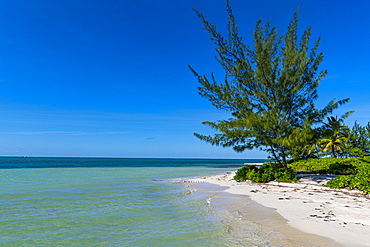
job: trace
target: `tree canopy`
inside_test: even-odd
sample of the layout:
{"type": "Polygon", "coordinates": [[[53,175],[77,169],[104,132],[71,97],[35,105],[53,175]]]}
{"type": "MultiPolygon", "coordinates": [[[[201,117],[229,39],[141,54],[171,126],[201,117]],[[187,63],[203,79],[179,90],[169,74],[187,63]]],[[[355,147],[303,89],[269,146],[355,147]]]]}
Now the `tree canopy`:
{"type": "Polygon", "coordinates": [[[208,22],[200,11],[194,10],[202,22],[203,29],[207,31],[215,46],[217,60],[225,72],[224,81],[217,81],[213,74],[209,77],[197,73],[193,68],[189,67],[200,83],[198,89],[201,96],[207,98],[215,108],[229,111],[232,115],[229,119],[202,123],[211,127],[219,132],[214,135],[204,135],[195,133],[196,137],[212,144],[231,148],[240,153],[246,149],[258,148],[269,152],[274,160],[285,166],[288,155],[290,149],[299,145],[307,144],[314,134],[312,126],[320,122],[335,109],[350,99],[339,100],[333,99],[322,109],[316,109],[314,102],[318,97],[317,88],[320,82],[327,74],[327,70],[319,70],[319,66],[323,59],[323,53],[318,51],[320,37],[310,48],[309,41],[311,34],[311,27],[305,29],[299,39],[297,33],[298,9],[294,14],[285,33],[279,36],[276,27],[272,27],[270,22],[263,24],[262,20],[257,21],[251,45],[245,44],[238,30],[231,6],[226,0],[226,10],[228,18],[227,29],[227,35],[223,36],[212,23],[208,22]]]}

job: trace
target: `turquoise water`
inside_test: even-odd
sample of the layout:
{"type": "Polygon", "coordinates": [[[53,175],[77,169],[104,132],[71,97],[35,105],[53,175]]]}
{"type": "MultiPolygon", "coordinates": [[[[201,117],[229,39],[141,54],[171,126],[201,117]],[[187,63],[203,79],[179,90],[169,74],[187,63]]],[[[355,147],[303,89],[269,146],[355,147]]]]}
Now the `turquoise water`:
{"type": "MultiPolygon", "coordinates": [[[[230,234],[230,215],[220,213],[216,214],[206,202],[208,195],[204,193],[189,193],[189,189],[182,183],[174,181],[179,178],[214,174],[230,170],[234,170],[245,162],[257,162],[261,160],[206,160],[184,159],[102,159],[80,158],[0,158],[0,245],[5,246],[234,246],[235,240],[230,234]]],[[[253,246],[264,240],[247,239],[241,246],[253,246]]]]}

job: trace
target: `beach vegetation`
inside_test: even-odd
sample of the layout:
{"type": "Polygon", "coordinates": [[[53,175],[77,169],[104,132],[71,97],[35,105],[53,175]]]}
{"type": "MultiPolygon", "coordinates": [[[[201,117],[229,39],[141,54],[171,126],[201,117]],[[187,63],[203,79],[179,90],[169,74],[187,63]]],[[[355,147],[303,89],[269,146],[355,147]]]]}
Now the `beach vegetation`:
{"type": "Polygon", "coordinates": [[[370,121],[366,126],[362,126],[356,122],[355,122],[352,128],[348,129],[347,138],[347,146],[345,150],[348,156],[353,157],[363,157],[367,155],[370,155],[370,121]]]}
{"type": "Polygon", "coordinates": [[[363,158],[370,155],[370,122],[366,126],[362,126],[356,122],[354,124],[352,128],[350,128],[344,124],[344,120],[351,112],[347,112],[343,117],[328,117],[327,122],[323,122],[321,126],[312,129],[313,133],[312,138],[307,140],[307,142],[292,148],[288,152],[291,161],[305,160],[305,159],[326,157],[330,156],[336,158],[355,158],[353,157],[363,158]]]}
{"type": "Polygon", "coordinates": [[[349,130],[347,126],[343,124],[344,119],[350,114],[346,114],[348,115],[341,118],[333,117],[328,117],[328,122],[324,124],[322,134],[322,138],[319,142],[319,146],[321,151],[325,153],[325,152],[329,152],[333,157],[337,158],[340,154],[344,152],[348,138],[348,134],[349,130]]]}
{"type": "Polygon", "coordinates": [[[296,161],[289,164],[289,167],[295,171],[295,173],[322,174],[333,174],[340,175],[335,178],[327,182],[326,186],[330,188],[336,188],[357,189],[361,190],[365,194],[370,193],[370,156],[350,158],[336,158],[332,157],[316,159],[312,159],[296,161]]]}
{"type": "Polygon", "coordinates": [[[240,181],[244,181],[248,180],[252,182],[266,183],[271,181],[284,182],[297,182],[298,180],[295,174],[329,174],[338,175],[337,177],[327,182],[326,186],[330,188],[343,188],[351,190],[356,189],[360,190],[365,194],[370,194],[370,156],[366,156],[362,158],[336,158],[332,157],[322,158],[313,158],[305,160],[294,161],[290,161],[287,167],[282,167],[277,163],[265,163],[259,167],[251,165],[246,165],[237,170],[233,180],[240,181]]]}
{"type": "MultiPolygon", "coordinates": [[[[323,59],[323,53],[318,51],[320,37],[310,46],[311,27],[306,28],[300,38],[298,32],[298,11],[296,11],[284,34],[279,34],[276,27],[272,27],[270,21],[264,24],[261,20],[257,20],[251,44],[244,43],[243,37],[239,33],[233,12],[227,0],[226,9],[228,19],[226,36],[217,30],[216,26],[206,20],[202,13],[195,10],[203,25],[203,29],[207,31],[216,48],[216,59],[223,69],[225,73],[223,80],[219,82],[213,74],[209,77],[197,73],[193,68],[189,67],[200,84],[198,90],[200,95],[208,99],[215,108],[230,112],[230,119],[212,122],[208,121],[201,123],[209,126],[218,132],[212,135],[193,134],[198,138],[211,144],[224,147],[232,147],[236,152],[257,148],[270,154],[270,158],[279,165],[279,169],[287,166],[289,157],[295,158],[310,157],[302,151],[315,143],[317,136],[314,126],[321,123],[334,110],[348,101],[349,99],[338,100],[334,99],[321,109],[317,109],[314,103],[318,96],[317,89],[320,82],[327,74],[327,70],[319,70],[319,66],[323,59]]],[[[338,138],[334,140],[322,140],[320,146],[323,150],[330,151],[335,155],[343,150],[341,145],[345,140],[338,138]]]]}
{"type": "Polygon", "coordinates": [[[295,171],[295,173],[302,174],[355,174],[358,172],[357,167],[364,162],[359,159],[349,158],[338,159],[333,157],[328,157],[326,158],[319,158],[321,159],[314,158],[303,160],[296,161],[288,164],[288,168],[289,167],[295,171]]]}
{"type": "Polygon", "coordinates": [[[359,166],[359,170],[357,174],[350,175],[344,176],[346,175],[339,176],[327,182],[326,186],[330,188],[345,188],[350,190],[355,189],[361,190],[364,194],[369,194],[370,192],[370,163],[366,163],[359,166]]]}
{"type": "Polygon", "coordinates": [[[268,162],[259,167],[252,165],[246,165],[239,169],[237,171],[233,179],[237,181],[243,181],[250,180],[251,182],[255,182],[264,183],[272,181],[283,182],[294,182],[298,180],[294,175],[294,170],[290,168],[283,167],[276,163],[270,163],[268,162]]]}

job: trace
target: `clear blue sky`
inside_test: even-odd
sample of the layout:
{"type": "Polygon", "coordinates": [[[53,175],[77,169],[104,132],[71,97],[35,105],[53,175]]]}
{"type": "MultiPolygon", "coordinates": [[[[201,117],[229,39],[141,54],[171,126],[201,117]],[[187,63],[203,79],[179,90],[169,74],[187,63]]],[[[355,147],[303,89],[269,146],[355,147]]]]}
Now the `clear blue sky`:
{"type": "MultiPolygon", "coordinates": [[[[202,74],[216,73],[222,80],[222,72],[214,59],[214,50],[206,32],[201,30],[201,24],[191,8],[196,8],[223,31],[226,25],[225,0],[144,0],[128,1],[98,0],[68,0],[58,1],[36,0],[2,0],[0,7],[0,155],[61,156],[144,157],[265,158],[266,154],[256,150],[237,154],[233,150],[214,147],[195,138],[192,132],[213,133],[208,127],[200,125],[202,121],[228,118],[228,113],[216,110],[204,99],[197,95],[197,82],[187,67],[188,63],[202,74]]],[[[357,111],[347,122],[350,126],[357,119],[359,123],[366,124],[370,119],[370,47],[370,0],[345,1],[322,0],[268,0],[262,1],[230,0],[245,43],[249,43],[257,19],[269,20],[283,32],[297,7],[300,6],[299,28],[313,26],[313,38],[322,37],[320,49],[325,55],[321,68],[329,71],[327,78],[320,84],[318,105],[321,106],[333,98],[351,98],[351,102],[334,113],[339,115],[348,110],[357,111]]]]}

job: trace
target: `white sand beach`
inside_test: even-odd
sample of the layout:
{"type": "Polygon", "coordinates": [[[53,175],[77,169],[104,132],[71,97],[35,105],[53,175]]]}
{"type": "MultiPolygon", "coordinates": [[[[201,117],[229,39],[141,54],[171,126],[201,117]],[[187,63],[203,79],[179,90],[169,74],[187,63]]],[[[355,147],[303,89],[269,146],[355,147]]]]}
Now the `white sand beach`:
{"type": "Polygon", "coordinates": [[[235,172],[229,172],[221,175],[192,179],[188,182],[204,182],[221,186],[228,186],[224,191],[233,194],[249,196],[252,200],[266,207],[272,208],[285,219],[289,225],[303,232],[320,236],[334,240],[333,244],[327,243],[322,244],[315,242],[320,246],[348,246],[352,247],[361,246],[370,246],[370,196],[355,190],[351,191],[342,189],[329,189],[323,185],[334,176],[327,175],[301,175],[299,183],[282,183],[272,182],[260,184],[248,182],[239,182],[232,180],[235,172]]]}

